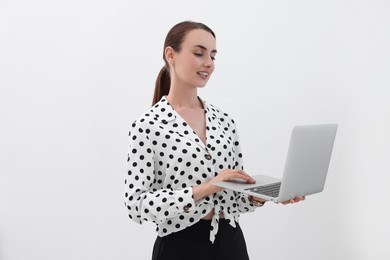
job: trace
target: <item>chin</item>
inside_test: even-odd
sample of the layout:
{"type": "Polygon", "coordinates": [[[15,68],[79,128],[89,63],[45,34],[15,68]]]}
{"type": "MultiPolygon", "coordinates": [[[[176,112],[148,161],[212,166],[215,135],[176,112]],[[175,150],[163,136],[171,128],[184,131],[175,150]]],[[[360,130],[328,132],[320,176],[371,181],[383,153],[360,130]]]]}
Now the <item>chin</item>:
{"type": "Polygon", "coordinates": [[[197,88],[203,88],[207,85],[205,84],[201,85],[198,85],[197,88]]]}
{"type": "Polygon", "coordinates": [[[204,88],[207,84],[207,82],[201,82],[203,83],[198,83],[193,85],[196,86],[198,88],[204,88]]]}

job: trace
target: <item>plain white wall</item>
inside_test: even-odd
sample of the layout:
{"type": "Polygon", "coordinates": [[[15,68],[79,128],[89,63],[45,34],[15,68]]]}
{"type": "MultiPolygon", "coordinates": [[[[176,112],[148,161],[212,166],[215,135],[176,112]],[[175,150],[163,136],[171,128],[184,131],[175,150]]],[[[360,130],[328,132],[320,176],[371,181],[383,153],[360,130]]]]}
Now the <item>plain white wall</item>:
{"type": "Polygon", "coordinates": [[[390,127],[388,92],[390,64],[390,3],[386,1],[308,1],[173,1],[102,1],[2,0],[0,4],[0,152],[0,260],[36,259],[150,259],[155,233],[153,224],[140,226],[127,218],[123,203],[123,183],[127,153],[127,132],[132,121],[150,107],[156,75],[162,66],[162,48],[165,35],[175,23],[189,19],[206,23],[217,33],[218,53],[215,73],[206,88],[198,92],[200,96],[233,115],[238,123],[243,146],[247,172],[251,174],[266,173],[278,177],[282,174],[291,128],[296,124],[338,122],[339,128],[324,193],[311,196],[303,203],[287,206],[268,204],[254,213],[242,215],[241,224],[245,234],[251,259],[390,259],[390,218],[388,202],[390,127]]]}

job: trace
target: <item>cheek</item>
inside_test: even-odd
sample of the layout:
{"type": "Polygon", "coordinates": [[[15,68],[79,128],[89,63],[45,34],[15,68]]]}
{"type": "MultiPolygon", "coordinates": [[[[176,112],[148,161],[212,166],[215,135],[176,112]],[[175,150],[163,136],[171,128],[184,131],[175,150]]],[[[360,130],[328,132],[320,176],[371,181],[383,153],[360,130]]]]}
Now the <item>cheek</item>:
{"type": "Polygon", "coordinates": [[[192,69],[196,69],[199,65],[199,59],[193,58],[189,58],[187,61],[187,63],[188,67],[192,69]]]}
{"type": "Polygon", "coordinates": [[[190,56],[185,56],[187,57],[183,57],[180,61],[180,65],[178,66],[182,72],[187,72],[187,73],[192,71],[198,66],[196,61],[197,60],[190,56]]]}

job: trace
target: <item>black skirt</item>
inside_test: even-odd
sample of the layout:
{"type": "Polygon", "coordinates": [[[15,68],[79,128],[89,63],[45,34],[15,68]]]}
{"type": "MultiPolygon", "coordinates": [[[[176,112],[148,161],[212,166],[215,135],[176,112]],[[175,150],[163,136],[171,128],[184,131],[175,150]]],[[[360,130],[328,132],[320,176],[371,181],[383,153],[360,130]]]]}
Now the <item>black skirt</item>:
{"type": "Polygon", "coordinates": [[[183,230],[168,235],[163,237],[158,236],[155,242],[153,250],[152,260],[235,260],[249,260],[245,240],[241,229],[238,223],[236,221],[236,228],[234,228],[229,224],[228,220],[220,219],[218,232],[213,244],[209,239],[211,223],[211,220],[201,220],[197,223],[183,230]]]}

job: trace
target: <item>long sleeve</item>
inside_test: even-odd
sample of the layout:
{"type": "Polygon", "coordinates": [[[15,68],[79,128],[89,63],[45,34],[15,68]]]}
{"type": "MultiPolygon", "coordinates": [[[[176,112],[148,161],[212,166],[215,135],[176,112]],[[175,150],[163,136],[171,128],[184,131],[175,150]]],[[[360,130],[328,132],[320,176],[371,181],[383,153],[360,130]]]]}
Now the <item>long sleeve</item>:
{"type": "Polygon", "coordinates": [[[125,180],[125,205],[127,209],[129,218],[140,224],[144,221],[151,221],[157,223],[161,223],[186,212],[195,205],[192,192],[192,187],[188,187],[178,190],[174,190],[171,188],[163,188],[163,179],[158,177],[163,175],[160,171],[156,172],[155,167],[155,152],[152,144],[149,139],[147,125],[145,127],[139,126],[140,122],[134,122],[129,133],[130,141],[127,165],[127,174],[125,180]]]}

